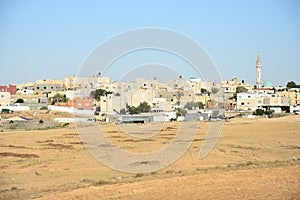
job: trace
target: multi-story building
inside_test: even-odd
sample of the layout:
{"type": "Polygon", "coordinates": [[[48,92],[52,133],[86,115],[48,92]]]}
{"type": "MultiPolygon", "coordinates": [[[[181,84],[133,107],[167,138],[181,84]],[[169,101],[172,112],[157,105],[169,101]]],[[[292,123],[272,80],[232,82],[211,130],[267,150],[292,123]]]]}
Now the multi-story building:
{"type": "Polygon", "coordinates": [[[221,82],[221,88],[224,93],[224,94],[228,94],[233,95],[235,92],[236,94],[236,88],[239,87],[243,87],[248,90],[247,91],[247,92],[251,92],[253,87],[253,86],[245,82],[243,81],[245,80],[240,81],[236,78],[231,79],[233,80],[225,81],[221,82]]]}
{"type": "Polygon", "coordinates": [[[0,86],[0,92],[8,92],[12,95],[15,95],[16,93],[16,89],[17,91],[16,86],[17,85],[7,85],[5,86],[0,86]]]}
{"type": "Polygon", "coordinates": [[[93,104],[91,103],[93,103],[91,98],[87,97],[82,98],[78,97],[77,97],[73,99],[68,101],[68,107],[72,107],[77,109],[81,109],[92,110],[93,108],[92,109],[93,104]]]}
{"type": "Polygon", "coordinates": [[[291,107],[290,98],[282,96],[275,94],[255,93],[238,93],[237,96],[237,109],[240,110],[249,110],[253,111],[259,108],[263,109],[280,108],[280,110],[290,111],[289,110],[290,105],[291,107]]]}
{"type": "MultiPolygon", "coordinates": [[[[109,94],[105,96],[101,96],[100,99],[100,111],[105,113],[112,112],[114,111],[112,110],[117,108],[114,106],[113,105],[113,94],[109,94]]],[[[122,108],[118,108],[118,112],[120,109],[122,108]]]]}
{"type": "Polygon", "coordinates": [[[291,90],[277,91],[276,90],[276,94],[279,96],[285,97],[290,99],[290,104],[293,105],[300,105],[300,88],[299,90],[295,89],[289,89],[291,90]]]}

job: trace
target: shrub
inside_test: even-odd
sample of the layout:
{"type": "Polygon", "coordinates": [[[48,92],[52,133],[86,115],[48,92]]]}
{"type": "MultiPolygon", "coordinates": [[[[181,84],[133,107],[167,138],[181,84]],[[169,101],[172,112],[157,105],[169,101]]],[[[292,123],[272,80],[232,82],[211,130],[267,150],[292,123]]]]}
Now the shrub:
{"type": "Polygon", "coordinates": [[[24,100],[22,99],[16,99],[18,100],[14,103],[24,103],[24,100]]]}
{"type": "Polygon", "coordinates": [[[264,110],[260,109],[256,109],[253,114],[256,115],[263,115],[264,114],[264,110]]]}
{"type": "Polygon", "coordinates": [[[47,106],[43,106],[39,109],[42,110],[48,110],[48,107],[47,106]]]}

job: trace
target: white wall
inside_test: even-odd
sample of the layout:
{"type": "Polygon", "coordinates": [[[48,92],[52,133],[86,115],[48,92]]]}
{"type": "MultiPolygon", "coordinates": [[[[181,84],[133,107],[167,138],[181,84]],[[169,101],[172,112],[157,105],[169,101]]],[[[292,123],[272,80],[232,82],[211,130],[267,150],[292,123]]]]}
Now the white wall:
{"type": "Polygon", "coordinates": [[[92,110],[79,110],[72,107],[68,108],[70,107],[57,106],[52,105],[48,106],[48,109],[53,111],[57,111],[71,113],[77,114],[90,115],[94,115],[94,111],[92,110]]]}
{"type": "Polygon", "coordinates": [[[14,111],[25,111],[30,110],[30,107],[28,106],[0,106],[0,110],[2,111],[2,109],[8,109],[14,111]]]}

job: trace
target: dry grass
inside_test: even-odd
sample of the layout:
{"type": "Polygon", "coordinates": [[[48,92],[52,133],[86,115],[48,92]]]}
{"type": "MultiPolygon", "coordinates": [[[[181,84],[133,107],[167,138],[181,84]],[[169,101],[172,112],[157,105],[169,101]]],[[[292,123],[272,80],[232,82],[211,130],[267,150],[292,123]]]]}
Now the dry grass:
{"type": "MultiPolygon", "coordinates": [[[[239,119],[225,123],[222,135],[212,152],[204,159],[200,160],[198,156],[200,148],[210,123],[200,123],[197,134],[187,152],[171,165],[161,170],[149,173],[130,174],[113,170],[100,163],[91,156],[84,147],[75,129],[65,128],[40,131],[25,131],[5,133],[0,133],[0,199],[28,199],[44,197],[48,199],[141,199],[174,199],[178,198],[201,199],[196,195],[200,190],[204,199],[211,198],[216,199],[230,197],[234,199],[238,198],[235,194],[244,195],[239,198],[266,199],[281,199],[285,197],[291,199],[297,198],[294,188],[300,188],[300,144],[300,116],[288,117],[289,118],[243,120],[239,119]],[[258,196],[264,193],[270,196],[258,196]],[[237,193],[238,188],[243,191],[237,193]]],[[[178,122],[166,123],[159,133],[150,138],[138,138],[122,133],[117,125],[106,124],[100,125],[114,145],[124,147],[129,151],[142,153],[160,149],[174,137],[179,126],[178,122]]],[[[146,161],[143,165],[150,165],[146,161]]]]}

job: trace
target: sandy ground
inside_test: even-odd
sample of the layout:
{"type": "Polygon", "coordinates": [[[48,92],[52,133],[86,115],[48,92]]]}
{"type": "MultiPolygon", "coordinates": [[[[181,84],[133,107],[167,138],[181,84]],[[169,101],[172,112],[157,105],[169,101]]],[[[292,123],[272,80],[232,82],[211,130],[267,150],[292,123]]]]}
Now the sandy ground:
{"type": "MultiPolygon", "coordinates": [[[[199,159],[198,154],[210,122],[200,122],[197,134],[192,144],[180,159],[167,167],[155,172],[134,174],[122,172],[110,169],[93,158],[85,148],[80,140],[75,127],[38,131],[0,132],[0,199],[300,199],[300,116],[291,116],[283,118],[267,119],[235,119],[225,123],[222,134],[217,144],[211,153],[203,159],[199,159]]],[[[176,122],[167,122],[161,131],[150,139],[135,138],[123,133],[118,126],[111,124],[101,126],[110,140],[116,145],[126,150],[134,152],[147,152],[161,148],[173,139],[180,124],[176,122]]],[[[139,127],[130,127],[138,130],[139,127]]]]}

